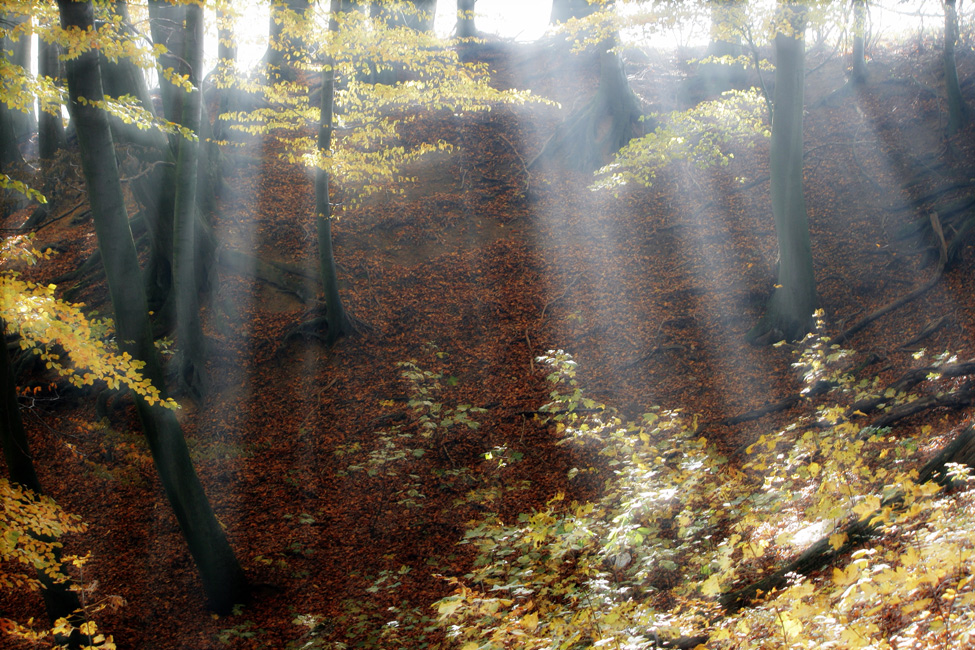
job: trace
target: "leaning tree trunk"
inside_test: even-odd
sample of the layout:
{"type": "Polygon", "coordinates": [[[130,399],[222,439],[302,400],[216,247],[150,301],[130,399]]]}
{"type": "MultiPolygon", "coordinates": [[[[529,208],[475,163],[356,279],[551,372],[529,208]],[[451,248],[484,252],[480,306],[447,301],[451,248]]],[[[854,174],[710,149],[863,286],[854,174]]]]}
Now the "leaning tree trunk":
{"type": "MultiPolygon", "coordinates": [[[[197,217],[198,166],[200,143],[184,137],[179,140],[176,173],[173,266],[174,288],[176,303],[178,356],[175,360],[180,388],[197,399],[205,395],[207,388],[204,335],[202,329],[198,296],[196,243],[197,217]]],[[[202,96],[203,41],[204,31],[203,10],[199,5],[191,4],[186,6],[186,29],[183,58],[190,71],[189,81],[194,89],[183,99],[182,126],[196,133],[200,133],[202,96]]]]}
{"type": "MultiPolygon", "coordinates": [[[[0,318],[0,392],[0,438],[9,475],[11,480],[38,494],[44,493],[36,472],[17,402],[16,381],[6,341],[4,320],[0,318]]],[[[38,571],[37,576],[42,585],[41,592],[51,624],[61,618],[69,618],[81,608],[79,597],[69,581],[57,582],[43,571],[38,571]]],[[[79,632],[74,631],[67,640],[69,649],[81,648],[83,639],[79,632]]],[[[55,562],[60,562],[60,557],[54,557],[55,562]]],[[[44,539],[46,543],[54,539],[44,539]]]]}
{"type": "Polygon", "coordinates": [[[804,49],[805,7],[783,2],[779,9],[783,25],[790,27],[791,31],[780,30],[775,37],[776,64],[770,159],[771,178],[770,192],[778,246],[778,281],[767,304],[765,315],[748,334],[749,341],[766,342],[798,339],[809,331],[817,301],[807,215],[803,191],[803,168],[804,49]]]}
{"type": "MultiPolygon", "coordinates": [[[[70,99],[69,106],[77,127],[82,166],[115,317],[116,330],[121,349],[145,364],[143,375],[162,391],[164,382],[150,327],[145,293],[140,280],[140,269],[128,221],[109,123],[106,114],[80,98],[97,101],[103,98],[97,52],[89,50],[68,61],[66,74],[70,99]]],[[[225,614],[245,599],[247,591],[245,576],[212,509],[194,468],[182,431],[173,411],[134,395],[137,411],[161,481],[200,574],[209,605],[216,612],[225,614]]],[[[62,28],[90,30],[93,24],[92,3],[58,0],[62,28]]]]}
{"type": "Polygon", "coordinates": [[[948,118],[947,135],[952,136],[969,122],[969,110],[962,96],[958,78],[955,56],[955,47],[958,37],[958,20],[956,8],[956,0],[944,0],[945,19],[944,38],[944,65],[946,92],[949,116],[948,118]]]}

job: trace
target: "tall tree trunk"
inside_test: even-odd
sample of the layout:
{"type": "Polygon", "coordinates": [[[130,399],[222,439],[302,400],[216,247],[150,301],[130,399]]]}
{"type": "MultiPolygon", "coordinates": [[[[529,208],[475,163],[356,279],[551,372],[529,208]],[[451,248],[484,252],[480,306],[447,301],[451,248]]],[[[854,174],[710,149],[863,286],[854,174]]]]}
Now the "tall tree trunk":
{"type": "Polygon", "coordinates": [[[374,0],[370,9],[371,16],[382,20],[391,27],[399,26],[406,27],[422,32],[432,32],[437,0],[416,0],[412,3],[414,10],[406,12],[402,11],[399,4],[396,0],[374,0]]]}
{"type": "MultiPolygon", "coordinates": [[[[38,124],[38,147],[39,157],[43,160],[50,160],[62,149],[66,146],[66,142],[63,122],[61,114],[54,115],[43,111],[39,113],[38,124]]],[[[60,83],[63,79],[62,66],[59,60],[60,46],[56,43],[41,40],[39,45],[38,70],[39,74],[60,83]]]]}
{"type": "Polygon", "coordinates": [[[620,57],[615,50],[616,38],[605,40],[599,47],[599,81],[595,94],[582,108],[571,115],[560,125],[530,165],[544,160],[557,161],[569,168],[582,171],[593,171],[608,163],[616,152],[634,138],[656,127],[652,120],[643,121],[643,114],[639,100],[630,88],[620,57]]]}
{"type": "MultiPolygon", "coordinates": [[[[9,175],[11,167],[23,164],[24,159],[18,144],[17,121],[22,118],[18,117],[21,113],[8,107],[4,102],[0,101],[0,171],[9,175]]],[[[6,36],[0,40],[0,58],[8,60],[15,65],[17,60],[8,56],[8,49],[13,45],[6,36]]],[[[0,19],[12,25],[16,24],[17,19],[9,14],[1,13],[0,19]]]]}
{"type": "MultiPolygon", "coordinates": [[[[149,308],[155,315],[155,322],[160,330],[169,331],[175,319],[173,293],[172,263],[174,242],[173,225],[176,176],[176,157],[172,144],[176,142],[154,127],[144,130],[109,117],[115,141],[137,144],[140,148],[140,161],[149,168],[148,173],[136,179],[130,186],[142,207],[146,221],[150,248],[144,275],[145,286],[149,308]]],[[[142,108],[151,114],[157,115],[143,72],[131,61],[125,58],[112,62],[100,56],[102,85],[104,94],[115,96],[130,95],[138,100],[142,108]]],[[[169,20],[177,18],[164,9],[156,15],[163,27],[155,29],[153,33],[161,38],[169,38],[169,20]]],[[[113,10],[131,30],[127,1],[117,0],[113,3],[113,10]]],[[[180,52],[167,52],[159,57],[158,62],[161,66],[171,59],[181,58],[180,52]]],[[[165,79],[160,79],[160,91],[164,96],[173,90],[165,79]]],[[[180,103],[174,98],[169,98],[170,103],[180,103]]],[[[175,89],[181,95],[183,89],[175,89]]]]}
{"type": "Polygon", "coordinates": [[[949,115],[947,129],[947,133],[950,137],[968,123],[970,117],[968,108],[962,96],[959,83],[955,59],[955,47],[958,37],[958,21],[956,7],[956,0],[944,0],[945,21],[944,36],[944,65],[946,92],[949,115]]]}
{"type": "Polygon", "coordinates": [[[269,44],[265,58],[271,79],[277,77],[289,80],[294,78],[295,69],[292,63],[295,52],[303,52],[307,49],[294,34],[287,33],[286,25],[289,20],[289,14],[303,15],[310,8],[310,0],[273,0],[271,6],[269,29],[269,44]]]}
{"type": "Polygon", "coordinates": [[[475,24],[475,12],[476,0],[457,0],[457,10],[458,14],[457,21],[455,28],[455,35],[459,38],[473,38],[478,36],[479,34],[475,24]]]}
{"type": "MultiPolygon", "coordinates": [[[[197,192],[199,178],[198,167],[200,143],[183,137],[179,142],[176,173],[174,233],[173,276],[176,301],[178,354],[176,360],[178,381],[181,389],[198,399],[206,393],[205,349],[198,298],[196,233],[198,219],[197,192]]],[[[194,88],[183,101],[182,126],[198,134],[201,130],[202,78],[204,22],[202,8],[194,3],[186,6],[186,29],[183,58],[190,71],[189,81],[194,88]]]]}
{"type": "Polygon", "coordinates": [[[754,342],[771,342],[783,339],[795,340],[809,331],[817,301],[807,215],[803,191],[802,165],[803,161],[804,51],[805,7],[798,4],[779,2],[780,24],[787,26],[776,34],[774,43],[776,59],[774,109],[770,147],[771,197],[779,253],[778,282],[768,302],[765,315],[747,335],[754,342]]]}
{"type": "Polygon", "coordinates": [[[866,0],[852,0],[853,18],[853,39],[852,66],[850,80],[855,84],[864,84],[867,80],[867,73],[865,57],[866,13],[866,0]]]}
{"type": "MultiPolygon", "coordinates": [[[[144,289],[140,281],[140,269],[128,221],[109,123],[105,113],[79,99],[99,100],[103,98],[97,53],[91,49],[66,64],[71,112],[77,127],[83,170],[114,313],[118,339],[123,351],[144,362],[143,373],[161,391],[164,383],[151,332],[144,289]]],[[[246,599],[247,587],[243,572],[213,511],[193,466],[182,431],[173,411],[150,403],[136,394],[135,402],[144,433],[165,491],[200,574],[210,608],[219,613],[229,613],[233,605],[246,599]]],[[[93,29],[93,11],[91,2],[57,0],[63,29],[93,29]]]]}
{"type": "MultiPolygon", "coordinates": [[[[725,57],[735,58],[742,55],[742,27],[744,19],[742,14],[743,0],[713,0],[709,3],[711,19],[709,44],[705,56],[718,58],[725,57]]],[[[706,96],[716,95],[745,82],[747,72],[743,63],[730,64],[717,61],[708,61],[699,65],[697,73],[703,84],[702,90],[706,96]]]]}
{"type": "Polygon", "coordinates": [[[550,24],[555,25],[565,22],[573,18],[582,18],[591,14],[598,8],[598,5],[591,4],[586,0],[553,0],[550,16],[550,24]]]}
{"type": "MultiPolygon", "coordinates": [[[[315,184],[316,202],[316,227],[319,252],[319,262],[326,309],[325,323],[327,328],[326,340],[329,345],[333,344],[338,338],[352,334],[354,329],[340,297],[331,233],[331,208],[329,192],[329,173],[320,167],[316,172],[315,184]]],[[[321,107],[317,145],[320,153],[325,157],[330,156],[333,125],[334,84],[335,80],[334,67],[332,60],[326,60],[322,70],[321,107]]],[[[338,28],[335,15],[340,7],[341,0],[332,0],[332,16],[328,27],[334,35],[338,28]]]]}
{"type": "MultiPolygon", "coordinates": [[[[16,380],[6,342],[4,320],[0,319],[0,393],[0,438],[10,478],[14,482],[38,494],[44,493],[35,469],[27,438],[20,415],[16,392],[16,380]]],[[[56,582],[43,571],[38,571],[37,576],[42,585],[42,594],[49,619],[52,624],[58,619],[72,617],[81,607],[76,591],[72,590],[70,582],[56,582]]],[[[78,631],[74,631],[67,640],[69,649],[81,648],[83,639],[78,631]]],[[[55,562],[60,562],[60,557],[54,557],[55,562]]],[[[53,538],[42,541],[53,542],[53,538]]]]}
{"type": "MultiPolygon", "coordinates": [[[[2,45],[5,51],[9,50],[12,54],[9,58],[10,62],[29,72],[31,68],[31,37],[32,17],[23,15],[13,16],[7,13],[6,18],[12,22],[11,27],[25,27],[26,31],[20,34],[19,39],[4,38],[2,45]]],[[[14,136],[18,142],[24,142],[30,139],[36,128],[36,121],[33,110],[25,111],[10,111],[14,136]]]]}
{"type": "MultiPolygon", "coordinates": [[[[162,70],[171,70],[181,76],[189,73],[179,54],[183,51],[183,42],[185,6],[171,4],[165,0],[147,0],[150,19],[150,31],[154,45],[166,47],[157,57],[157,62],[162,70]]],[[[170,82],[164,75],[160,75],[159,86],[163,109],[163,117],[172,122],[179,122],[182,114],[182,100],[185,93],[182,88],[170,82]]],[[[171,141],[175,146],[175,137],[171,141]]]]}

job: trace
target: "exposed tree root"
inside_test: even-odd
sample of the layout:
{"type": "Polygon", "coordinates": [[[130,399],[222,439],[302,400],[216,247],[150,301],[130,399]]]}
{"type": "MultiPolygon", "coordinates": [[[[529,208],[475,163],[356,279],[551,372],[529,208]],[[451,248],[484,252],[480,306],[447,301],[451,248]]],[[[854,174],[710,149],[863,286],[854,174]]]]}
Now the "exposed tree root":
{"type": "Polygon", "coordinates": [[[291,265],[275,262],[267,262],[253,255],[237,250],[221,248],[217,252],[218,263],[231,271],[249,277],[253,277],[275,287],[281,291],[294,296],[303,303],[309,303],[314,297],[317,287],[309,283],[321,284],[314,274],[298,270],[291,265]],[[288,274],[301,276],[304,280],[293,280],[288,274]]]}
{"type": "Polygon", "coordinates": [[[827,392],[835,386],[834,382],[819,381],[808,391],[803,394],[792,395],[778,401],[739,415],[730,417],[719,421],[718,424],[727,425],[733,425],[758,419],[769,414],[786,410],[802,400],[823,394],[827,392]]]}
{"type": "MultiPolygon", "coordinates": [[[[731,614],[748,605],[763,595],[781,587],[787,583],[791,574],[807,575],[827,565],[836,558],[848,552],[858,545],[878,535],[880,527],[871,523],[886,508],[899,506],[904,498],[904,492],[899,492],[882,501],[880,510],[847,525],[839,532],[846,533],[846,542],[838,549],[834,548],[830,536],[824,537],[810,546],[793,561],[768,576],[723,595],[718,601],[727,613],[731,614]]],[[[949,461],[975,467],[975,429],[970,425],[920,470],[917,483],[922,484],[933,480],[944,486],[948,484],[948,474],[945,466],[949,461]]]]}
{"type": "Polygon", "coordinates": [[[926,396],[912,402],[895,407],[878,418],[860,436],[864,436],[869,430],[878,429],[888,426],[899,420],[936,407],[959,408],[970,406],[975,400],[975,383],[969,381],[959,390],[941,395],[926,396]]]}
{"type": "Polygon", "coordinates": [[[371,325],[346,313],[349,323],[349,330],[338,335],[329,332],[327,315],[323,304],[309,312],[306,319],[288,331],[275,351],[275,356],[282,355],[289,345],[296,341],[313,340],[330,347],[342,336],[367,332],[373,329],[371,325]]]}

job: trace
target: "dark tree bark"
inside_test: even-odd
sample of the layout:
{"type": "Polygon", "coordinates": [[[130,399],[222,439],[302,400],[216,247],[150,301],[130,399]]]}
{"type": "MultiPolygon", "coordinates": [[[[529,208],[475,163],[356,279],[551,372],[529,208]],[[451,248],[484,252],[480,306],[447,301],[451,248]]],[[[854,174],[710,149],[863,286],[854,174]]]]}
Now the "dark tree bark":
{"type": "MultiPolygon", "coordinates": [[[[174,241],[173,226],[176,176],[175,139],[171,139],[157,129],[140,129],[134,125],[126,125],[120,120],[109,117],[115,141],[137,145],[141,162],[149,169],[148,173],[134,181],[131,187],[139,202],[146,219],[149,237],[149,253],[144,276],[149,307],[155,315],[155,321],[161,330],[169,331],[175,318],[175,306],[173,300],[172,262],[174,241]]],[[[112,62],[100,56],[103,92],[114,97],[130,95],[138,99],[141,107],[152,115],[156,113],[143,73],[131,60],[123,59],[112,62]]],[[[130,25],[127,4],[124,0],[115,0],[112,8],[126,26],[130,25]]],[[[155,12],[162,25],[170,25],[170,19],[176,19],[164,7],[161,16],[158,7],[155,12]]],[[[160,66],[172,58],[181,58],[180,52],[167,52],[159,57],[160,66]]],[[[163,78],[160,82],[160,91],[164,98],[174,88],[163,78]]],[[[168,29],[155,28],[153,34],[162,38],[168,38],[168,29]]],[[[171,97],[167,101],[179,103],[180,99],[171,97]]],[[[182,95],[182,89],[174,90],[182,95]]],[[[181,45],[181,37],[176,43],[181,45]]]]}
{"type": "Polygon", "coordinates": [[[550,24],[555,25],[565,22],[573,18],[582,18],[591,14],[598,8],[598,5],[591,4],[586,0],[553,0],[550,18],[550,24]]]}
{"type": "MultiPolygon", "coordinates": [[[[27,437],[20,414],[16,391],[16,380],[6,342],[4,321],[0,319],[0,391],[0,436],[10,480],[38,494],[44,493],[34,465],[27,437]]],[[[60,618],[71,618],[81,607],[77,594],[68,582],[57,583],[42,571],[38,571],[37,576],[42,585],[41,592],[51,624],[60,618]]],[[[84,638],[76,631],[66,640],[70,649],[79,649],[84,638]]],[[[58,563],[61,557],[54,557],[58,563]]],[[[48,543],[54,539],[45,539],[48,543]]]]}
{"type": "Polygon", "coordinates": [[[865,57],[866,15],[866,0],[852,0],[853,18],[853,40],[852,63],[850,81],[855,84],[862,84],[867,82],[867,73],[865,57]]]}
{"type": "MultiPolygon", "coordinates": [[[[205,395],[207,388],[205,365],[205,346],[199,310],[196,254],[197,210],[198,168],[200,143],[183,137],[179,142],[176,172],[173,267],[173,277],[176,301],[178,354],[175,360],[180,388],[197,399],[205,395]]],[[[201,131],[202,79],[204,26],[203,11],[199,5],[191,4],[186,6],[186,29],[183,58],[190,71],[189,81],[194,87],[183,101],[182,126],[197,133],[201,131]]]]}
{"type": "MultiPolygon", "coordinates": [[[[158,55],[157,61],[160,68],[184,75],[190,73],[179,55],[183,50],[183,42],[185,11],[185,6],[171,4],[165,0],[148,0],[148,7],[150,18],[150,32],[154,44],[163,46],[167,49],[158,55]]],[[[163,109],[163,117],[172,122],[179,122],[182,114],[182,102],[184,91],[161,75],[159,81],[159,88],[163,109]]],[[[175,138],[171,141],[175,143],[175,138]]]]}
{"type": "MultiPolygon", "coordinates": [[[[330,346],[341,337],[351,335],[354,329],[340,297],[331,233],[331,208],[329,192],[329,173],[323,169],[317,169],[315,181],[316,205],[316,227],[319,252],[319,261],[326,311],[325,322],[327,330],[325,337],[330,346]]],[[[330,155],[333,124],[334,85],[335,80],[334,67],[331,61],[326,61],[322,71],[321,108],[317,145],[320,153],[324,156],[330,155]]],[[[330,20],[329,29],[334,33],[338,28],[334,16],[330,20]]],[[[340,0],[332,0],[333,16],[338,12],[340,0]]]]}
{"type": "Polygon", "coordinates": [[[766,307],[766,313],[747,335],[752,342],[774,342],[782,339],[797,340],[810,330],[817,299],[803,186],[804,43],[803,34],[806,22],[804,6],[791,3],[780,3],[781,23],[791,27],[791,33],[780,30],[775,37],[776,64],[770,159],[771,178],[770,192],[778,246],[778,280],[766,307]]]}
{"type": "Polygon", "coordinates": [[[644,121],[640,102],[629,86],[620,57],[613,49],[616,43],[614,39],[599,45],[599,81],[595,95],[579,110],[572,114],[556,130],[531,165],[544,161],[557,161],[569,168],[581,171],[593,171],[608,163],[614,154],[631,140],[655,128],[651,120],[644,121]]]}
{"type": "MultiPolygon", "coordinates": [[[[50,160],[65,146],[66,142],[63,122],[61,114],[55,115],[41,111],[38,120],[38,149],[39,157],[43,160],[50,160]]],[[[59,60],[60,48],[58,44],[41,40],[39,45],[38,70],[39,74],[58,82],[63,80],[62,66],[59,60]]]]}
{"type": "Polygon", "coordinates": [[[953,135],[968,123],[970,116],[969,109],[962,96],[958,78],[955,56],[955,47],[958,37],[958,20],[956,6],[956,0],[943,0],[945,15],[944,42],[944,66],[946,93],[949,115],[948,119],[947,132],[949,136],[953,135]]]}
{"type": "Polygon", "coordinates": [[[476,0],[457,0],[457,7],[458,17],[454,32],[455,36],[459,38],[476,38],[479,34],[475,24],[475,12],[476,0]]]}
{"type": "Polygon", "coordinates": [[[380,18],[390,26],[404,26],[422,32],[432,32],[436,10],[437,0],[415,0],[413,4],[415,12],[404,12],[396,9],[396,2],[392,0],[375,0],[371,6],[371,16],[380,18]]]}
{"type": "MultiPolygon", "coordinates": [[[[10,62],[28,71],[31,70],[31,37],[29,31],[16,40],[4,38],[1,45],[4,51],[11,51],[10,62]]],[[[19,142],[24,142],[30,138],[36,129],[36,120],[32,109],[25,112],[19,110],[10,112],[10,116],[15,139],[19,142]]],[[[7,14],[6,19],[11,22],[12,26],[29,25],[30,17],[22,15],[14,16],[7,14]]],[[[4,106],[3,110],[7,110],[4,106]]]]}
{"type": "Polygon", "coordinates": [[[288,13],[303,15],[310,8],[310,0],[274,0],[271,5],[269,29],[269,44],[265,58],[271,78],[276,76],[285,79],[290,79],[294,77],[295,69],[292,63],[297,55],[307,51],[307,47],[295,35],[285,33],[285,26],[288,13]]]}
{"type": "MultiPolygon", "coordinates": [[[[4,103],[0,101],[0,172],[9,173],[11,167],[23,164],[24,159],[18,144],[18,123],[21,113],[10,108],[4,103]]],[[[6,53],[13,45],[6,37],[0,40],[0,57],[8,58],[6,53]]],[[[0,14],[0,19],[16,24],[14,18],[7,14],[0,14]]],[[[16,58],[11,58],[10,63],[16,63],[16,58]]]]}
{"type": "MultiPolygon", "coordinates": [[[[78,100],[82,97],[97,101],[103,97],[97,53],[89,50],[66,63],[70,100],[69,107],[77,127],[83,170],[115,318],[118,340],[123,351],[144,362],[143,373],[158,389],[164,391],[164,382],[151,331],[145,293],[141,282],[139,264],[128,221],[109,122],[104,112],[78,100]]],[[[173,411],[135,395],[136,408],[162,484],[200,574],[210,608],[224,615],[246,598],[247,586],[243,572],[213,511],[193,466],[182,431],[173,411]]],[[[58,1],[62,28],[91,29],[93,20],[92,2],[58,1]]]]}
{"type": "MultiPolygon", "coordinates": [[[[705,57],[738,57],[742,55],[742,13],[743,0],[711,0],[710,5],[711,22],[709,42],[705,57]]],[[[703,91],[708,95],[716,95],[744,82],[746,75],[745,65],[738,63],[731,65],[716,61],[701,63],[697,72],[704,86],[703,91]]]]}

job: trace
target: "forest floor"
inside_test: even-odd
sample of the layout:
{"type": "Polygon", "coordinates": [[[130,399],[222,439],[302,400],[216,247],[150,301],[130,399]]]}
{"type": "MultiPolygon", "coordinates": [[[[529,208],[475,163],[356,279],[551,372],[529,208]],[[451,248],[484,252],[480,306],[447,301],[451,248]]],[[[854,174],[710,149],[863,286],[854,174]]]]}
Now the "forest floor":
{"type": "MultiPolygon", "coordinates": [[[[90,601],[120,595],[128,604],[97,617],[121,649],[285,648],[308,631],[292,620],[306,614],[321,616],[320,639],[376,635],[394,607],[415,611],[421,628],[436,614],[429,605],[452,590],[444,577],[467,572],[471,550],[457,544],[477,510],[459,498],[498,462],[484,454],[500,446],[524,456],[506,470],[506,480],[531,484],[500,507],[503,518],[543,505],[558,490],[583,499],[597,486],[565,478],[569,469],[587,462],[533,416],[552,391],[537,357],[550,349],[565,349],[578,361],[578,380],[588,396],[632,418],[653,408],[679,409],[705,423],[706,437],[732,458],[760,435],[788,423],[805,404],[732,427],[719,422],[795,394],[802,385],[793,368],[796,346],[754,347],[744,341],[775,281],[776,244],[769,198],[767,142],[739,152],[731,165],[714,171],[674,168],[650,188],[592,193],[588,175],[526,167],[560,119],[591,90],[594,70],[573,68],[553,46],[492,43],[469,54],[489,63],[499,86],[527,87],[563,105],[504,107],[472,116],[430,115],[409,136],[443,138],[457,149],[411,171],[418,182],[345,215],[333,228],[345,302],[366,328],[330,349],[307,341],[278,346],[312,304],[220,265],[204,324],[211,341],[211,395],[200,405],[184,400],[181,416],[207,491],[255,588],[255,598],[235,616],[217,618],[206,611],[198,578],[124,399],[108,421],[96,425],[93,399],[24,399],[25,414],[44,485],[60,504],[89,523],[89,532],[66,541],[71,551],[92,553],[83,578],[93,586],[90,601]],[[442,374],[437,401],[481,407],[479,428],[454,427],[401,477],[373,476],[348,469],[376,449],[378,432],[419,435],[400,361],[442,374]],[[418,487],[417,508],[397,503],[396,489],[407,483],[418,487]],[[451,470],[470,467],[473,480],[451,470]]],[[[896,233],[943,202],[972,193],[973,130],[946,141],[939,52],[933,42],[919,41],[874,51],[869,85],[847,93],[844,56],[815,46],[808,55],[805,182],[818,288],[828,336],[921,285],[934,273],[928,242],[899,239],[896,233]],[[928,204],[912,199],[942,189],[928,204]]],[[[270,140],[239,150],[213,222],[221,246],[314,270],[313,191],[308,173],[277,158],[280,147],[270,140]]],[[[846,344],[885,381],[916,365],[917,350],[975,357],[975,252],[968,243],[935,287],[856,334],[846,344]],[[911,339],[941,317],[934,332],[917,343],[911,339]]],[[[631,55],[627,67],[634,89],[652,112],[673,110],[688,97],[687,68],[674,55],[631,55]]],[[[58,242],[66,251],[34,272],[48,279],[77,264],[94,246],[90,223],[70,226],[67,218],[37,233],[40,244],[58,242]]],[[[932,424],[931,450],[969,415],[967,410],[930,412],[907,423],[915,431],[932,424]]],[[[0,612],[44,618],[38,600],[12,594],[0,596],[0,612]]],[[[959,53],[960,79],[975,79],[975,57],[959,53]]],[[[97,287],[77,298],[104,312],[105,293],[97,287]]],[[[67,191],[52,214],[66,214],[81,199],[67,191]]]]}

